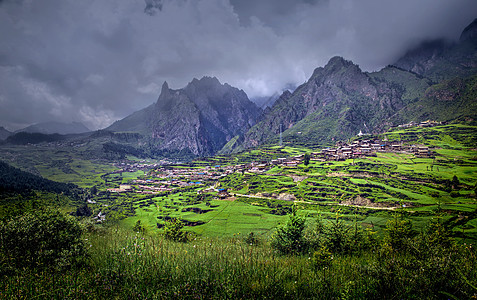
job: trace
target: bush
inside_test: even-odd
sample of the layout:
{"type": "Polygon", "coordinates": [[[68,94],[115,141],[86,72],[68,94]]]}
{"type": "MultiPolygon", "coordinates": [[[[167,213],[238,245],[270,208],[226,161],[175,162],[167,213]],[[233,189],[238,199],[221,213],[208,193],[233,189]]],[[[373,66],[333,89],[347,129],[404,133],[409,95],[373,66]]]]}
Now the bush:
{"type": "Polygon", "coordinates": [[[330,222],[330,225],[326,229],[326,240],[325,242],[333,253],[345,253],[349,251],[350,245],[351,231],[351,227],[345,223],[337,217],[335,222],[330,222]]]}
{"type": "Polygon", "coordinates": [[[259,242],[258,238],[257,238],[253,232],[250,232],[248,236],[244,240],[246,244],[255,245],[257,245],[259,242]]]}
{"type": "Polygon", "coordinates": [[[180,242],[186,242],[188,241],[188,237],[187,232],[183,231],[183,227],[184,225],[181,220],[177,219],[173,219],[166,221],[164,228],[164,234],[165,238],[173,241],[180,242]]]}
{"type": "Polygon", "coordinates": [[[305,228],[305,218],[296,215],[296,211],[294,208],[289,218],[289,219],[285,225],[278,227],[275,233],[272,238],[271,246],[283,254],[297,254],[302,253],[307,249],[307,244],[304,238],[303,232],[305,228]]]}
{"type": "Polygon", "coordinates": [[[316,271],[326,269],[331,267],[332,265],[333,260],[333,256],[326,246],[324,246],[319,250],[314,252],[311,259],[312,265],[314,270],[316,271]]]}
{"type": "Polygon", "coordinates": [[[456,198],[461,196],[459,192],[457,191],[451,191],[449,195],[453,198],[456,198]]]}
{"type": "Polygon", "coordinates": [[[43,208],[43,209],[26,213],[4,222],[0,222],[0,259],[2,266],[8,269],[23,267],[60,269],[71,266],[79,262],[86,257],[86,252],[82,239],[81,241],[82,228],[75,219],[60,212],[55,210],[43,208]]]}
{"type": "Polygon", "coordinates": [[[141,220],[138,220],[133,228],[133,232],[134,231],[138,233],[145,233],[146,231],[146,230],[145,226],[141,224],[141,220]]]}
{"type": "Polygon", "coordinates": [[[392,249],[398,251],[407,249],[412,241],[411,240],[415,233],[413,229],[412,230],[412,225],[411,221],[395,218],[388,221],[386,225],[384,240],[385,244],[389,245],[392,249]]]}

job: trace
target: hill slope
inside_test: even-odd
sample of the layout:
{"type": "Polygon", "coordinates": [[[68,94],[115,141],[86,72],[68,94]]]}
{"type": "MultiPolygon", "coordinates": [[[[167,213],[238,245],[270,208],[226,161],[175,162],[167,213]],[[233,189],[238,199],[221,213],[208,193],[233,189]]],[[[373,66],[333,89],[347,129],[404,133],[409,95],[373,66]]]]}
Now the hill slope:
{"type": "Polygon", "coordinates": [[[85,125],[79,122],[66,123],[58,122],[43,122],[45,123],[40,123],[29,126],[23,129],[17,131],[16,133],[21,132],[33,133],[52,134],[63,134],[61,135],[70,134],[77,134],[91,131],[85,125]]]}
{"type": "Polygon", "coordinates": [[[3,127],[0,127],[0,140],[4,140],[10,136],[11,134],[12,136],[12,132],[11,132],[7,130],[3,127]]]}
{"type": "Polygon", "coordinates": [[[23,194],[31,192],[33,190],[44,191],[58,193],[63,193],[69,195],[71,195],[77,187],[73,184],[68,184],[52,181],[44,178],[21,170],[11,166],[0,160],[0,194],[7,193],[16,193],[23,194]]]}

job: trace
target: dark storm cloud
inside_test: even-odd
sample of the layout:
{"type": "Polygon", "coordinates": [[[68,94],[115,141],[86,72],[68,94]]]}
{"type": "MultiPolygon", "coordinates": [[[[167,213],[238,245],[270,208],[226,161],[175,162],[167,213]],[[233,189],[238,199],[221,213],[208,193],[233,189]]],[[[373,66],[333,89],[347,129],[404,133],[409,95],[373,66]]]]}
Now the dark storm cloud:
{"type": "Polygon", "coordinates": [[[252,97],[271,95],[289,84],[296,85],[305,81],[316,67],[322,66],[335,54],[352,60],[366,70],[376,70],[392,62],[409,48],[424,40],[439,38],[456,39],[464,27],[477,16],[477,0],[412,0],[394,1],[372,0],[137,0],[0,0],[0,125],[12,129],[47,120],[80,121],[92,129],[101,128],[155,101],[165,79],[172,88],[181,88],[193,78],[207,75],[216,76],[222,81],[243,89],[252,97]]]}

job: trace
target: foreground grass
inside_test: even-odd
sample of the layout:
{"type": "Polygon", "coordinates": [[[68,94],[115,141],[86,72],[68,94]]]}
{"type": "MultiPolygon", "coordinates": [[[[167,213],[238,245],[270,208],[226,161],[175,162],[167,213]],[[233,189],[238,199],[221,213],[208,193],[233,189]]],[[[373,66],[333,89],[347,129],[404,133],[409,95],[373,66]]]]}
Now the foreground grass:
{"type": "Polygon", "coordinates": [[[477,296],[477,292],[474,288],[477,268],[476,251],[472,246],[466,245],[453,246],[447,249],[430,247],[424,252],[420,250],[412,253],[389,252],[385,244],[378,245],[375,249],[354,255],[339,255],[330,257],[331,267],[321,269],[309,255],[289,256],[277,255],[265,240],[254,246],[246,243],[243,238],[219,239],[198,237],[187,243],[175,243],[156,236],[142,235],[116,228],[101,232],[89,233],[84,238],[90,254],[89,262],[85,265],[64,271],[39,271],[27,269],[3,276],[0,282],[0,298],[7,299],[162,299],[166,298],[185,299],[235,299],[266,298],[295,299],[300,298],[335,299],[448,299],[449,295],[464,299],[469,299],[477,296]]]}

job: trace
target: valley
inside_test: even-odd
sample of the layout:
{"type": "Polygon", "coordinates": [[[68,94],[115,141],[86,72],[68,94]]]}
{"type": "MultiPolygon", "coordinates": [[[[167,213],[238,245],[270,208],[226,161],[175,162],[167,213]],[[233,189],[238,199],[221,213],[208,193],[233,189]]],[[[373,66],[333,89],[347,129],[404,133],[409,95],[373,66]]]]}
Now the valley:
{"type": "Polygon", "coordinates": [[[95,193],[84,194],[94,216],[99,214],[130,229],[139,220],[148,231],[160,233],[166,219],[177,218],[188,224],[187,230],[197,234],[215,236],[229,236],[253,232],[259,236],[269,237],[274,228],[285,220],[294,205],[312,218],[319,216],[325,219],[332,219],[339,215],[348,222],[357,222],[381,232],[389,218],[398,213],[403,213],[416,224],[417,228],[424,228],[429,220],[439,214],[451,226],[456,237],[473,240],[477,237],[477,228],[475,222],[477,169],[474,126],[451,124],[431,127],[400,127],[378,136],[363,135],[348,143],[340,142],[333,148],[314,149],[272,145],[230,156],[218,156],[198,159],[187,163],[172,164],[166,161],[131,158],[116,162],[84,160],[75,155],[76,145],[70,146],[71,152],[56,150],[52,160],[51,148],[57,149],[56,145],[43,145],[22,154],[22,148],[6,148],[1,159],[22,168],[26,166],[48,179],[77,184],[88,191],[94,187],[95,193]]]}
{"type": "MultiPolygon", "coordinates": [[[[334,298],[349,294],[353,298],[409,297],[414,296],[439,299],[441,295],[471,297],[476,294],[471,285],[476,271],[475,246],[477,239],[477,176],[476,125],[446,124],[401,126],[379,135],[361,135],[325,148],[313,148],[273,145],[263,146],[235,154],[204,157],[185,162],[148,159],[126,156],[120,159],[85,159],[81,144],[42,144],[25,146],[3,146],[0,159],[21,168],[35,171],[44,177],[80,186],[75,193],[68,195],[45,192],[20,195],[3,193],[0,212],[6,223],[0,223],[3,233],[15,227],[16,232],[26,232],[22,241],[5,233],[2,237],[2,297],[28,298],[38,294],[65,298],[190,298],[207,296],[213,298],[334,298]],[[64,222],[51,211],[43,212],[41,205],[56,205],[63,213],[74,215],[83,230],[72,243],[78,247],[69,250],[74,256],[60,255],[61,264],[53,260],[47,268],[40,264],[51,259],[40,251],[36,259],[16,260],[16,253],[25,253],[44,238],[36,232],[34,240],[28,240],[29,230],[35,230],[36,218],[41,218],[38,229],[64,222]],[[33,266],[14,266],[29,261],[33,266]],[[19,223],[29,217],[29,225],[19,223]],[[87,256],[78,252],[84,246],[87,256]]],[[[57,225],[44,233],[58,231],[57,236],[65,236],[57,225]]]]}
{"type": "MultiPolygon", "coordinates": [[[[51,107],[47,115],[61,115],[63,109],[101,129],[90,131],[82,122],[40,122],[12,132],[0,126],[0,299],[449,299],[477,299],[477,22],[476,18],[453,43],[441,40],[421,41],[393,63],[375,71],[364,71],[358,64],[336,55],[321,67],[317,67],[302,85],[284,84],[280,93],[269,89],[266,82],[255,82],[244,74],[238,82],[263,91],[254,96],[263,103],[259,106],[242,90],[209,76],[194,78],[182,88],[170,88],[164,78],[125,72],[125,81],[110,82],[106,75],[88,73],[82,84],[64,76],[52,76],[50,82],[64,82],[54,91],[73,91],[82,86],[96,86],[91,92],[74,92],[72,97],[50,95],[49,85],[26,80],[18,93],[0,94],[1,103],[27,91],[30,100],[44,97],[51,107]],[[152,93],[160,93],[154,103],[134,112],[128,111],[146,103],[152,93]],[[101,103],[95,110],[87,106],[88,101],[101,103]],[[133,90],[122,95],[121,83],[133,90]]],[[[145,14],[151,17],[163,9],[161,1],[146,1],[145,14]]],[[[0,68],[8,83],[13,75],[24,72],[21,66],[0,68]]],[[[8,121],[18,127],[28,124],[21,106],[19,118],[8,121]]],[[[152,61],[145,59],[141,64],[145,70],[152,61]]],[[[170,58],[183,64],[184,58],[170,58]]],[[[174,64],[164,69],[173,72],[174,64]]]]}

